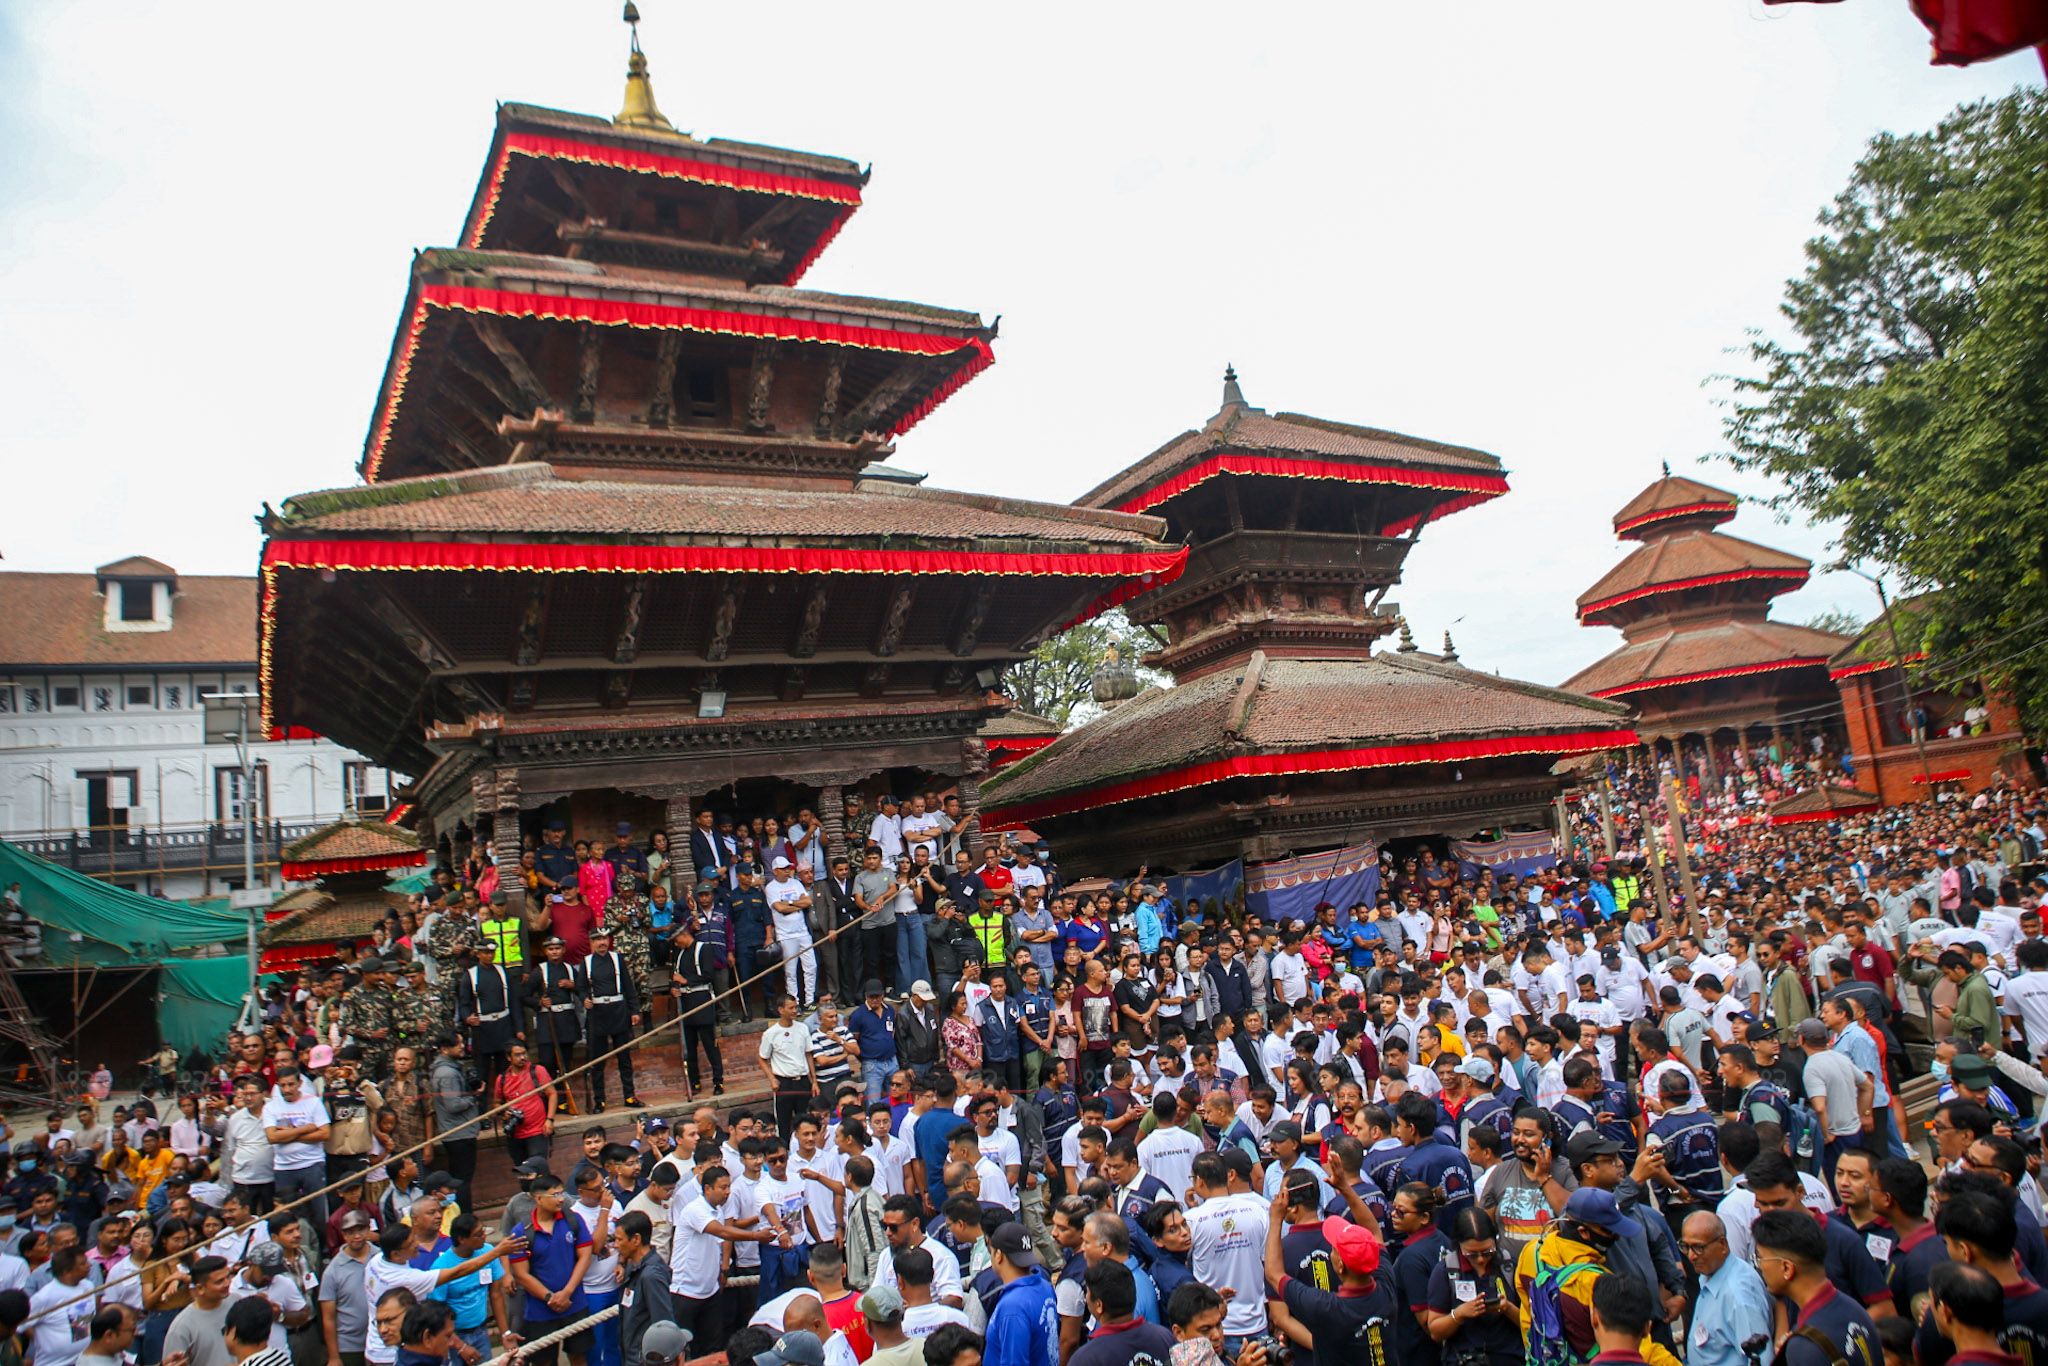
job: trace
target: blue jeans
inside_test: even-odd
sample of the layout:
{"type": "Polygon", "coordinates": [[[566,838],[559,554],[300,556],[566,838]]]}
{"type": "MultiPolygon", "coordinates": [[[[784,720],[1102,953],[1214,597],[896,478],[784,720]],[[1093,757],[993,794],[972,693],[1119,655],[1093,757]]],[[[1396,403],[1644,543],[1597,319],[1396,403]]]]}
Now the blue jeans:
{"type": "MultiPolygon", "coordinates": [[[[593,1344],[586,1358],[587,1366],[621,1366],[621,1348],[617,1316],[591,1326],[593,1344]]],[[[614,1291],[601,1294],[586,1292],[587,1312],[593,1314],[610,1307],[619,1301],[619,1291],[614,1291]]]]}
{"type": "MultiPolygon", "coordinates": [[[[464,1343],[478,1351],[487,1359],[492,1355],[490,1340],[490,1325],[488,1321],[484,1324],[472,1329],[457,1329],[457,1336],[464,1343]]],[[[616,1330],[614,1326],[614,1347],[616,1348],[616,1330]]]]}
{"type": "Polygon", "coordinates": [[[877,1060],[863,1059],[861,1065],[864,1087],[864,1099],[870,1102],[882,1098],[887,1092],[889,1076],[897,1065],[896,1060],[892,1057],[888,1059],[877,1060]]]}
{"type": "Polygon", "coordinates": [[[906,914],[899,913],[896,922],[896,935],[898,982],[897,987],[899,994],[907,996],[915,981],[925,979],[927,967],[926,929],[922,915],[916,913],[906,914]]]}
{"type": "MultiPolygon", "coordinates": [[[[285,1204],[321,1190],[327,1183],[326,1165],[322,1162],[313,1166],[275,1173],[274,1182],[276,1203],[285,1204]]],[[[316,1228],[324,1227],[328,1214],[325,1195],[319,1195],[295,1211],[300,1218],[310,1220],[316,1228]]]]}
{"type": "Polygon", "coordinates": [[[804,1270],[808,1263],[809,1246],[805,1243],[786,1250],[772,1244],[761,1244],[760,1298],[763,1303],[802,1283],[804,1270]]]}

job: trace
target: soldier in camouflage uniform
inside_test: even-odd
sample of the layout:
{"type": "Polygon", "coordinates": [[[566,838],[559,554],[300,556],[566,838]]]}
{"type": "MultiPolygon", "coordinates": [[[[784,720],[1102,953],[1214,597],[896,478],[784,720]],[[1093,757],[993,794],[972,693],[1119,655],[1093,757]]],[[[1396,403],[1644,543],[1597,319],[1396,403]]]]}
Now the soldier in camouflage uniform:
{"type": "Polygon", "coordinates": [[[362,962],[362,980],[342,999],[341,1024],[361,1050],[363,1074],[374,1081],[382,1081],[389,1073],[391,1058],[396,1046],[395,997],[389,985],[392,966],[380,958],[362,962]]]}
{"type": "Polygon", "coordinates": [[[485,937],[473,910],[465,899],[462,903],[443,910],[432,926],[427,937],[426,952],[436,961],[437,973],[432,999],[437,1019],[443,1022],[453,1020],[456,1003],[456,980],[474,962],[473,953],[483,943],[485,937]]]}
{"type": "MultiPolygon", "coordinates": [[[[415,957],[407,966],[403,989],[396,994],[394,1004],[395,1049],[400,1045],[413,1048],[416,1059],[431,1060],[435,1051],[431,1042],[434,1035],[452,1019],[454,992],[451,985],[447,992],[445,1009],[440,995],[428,986],[424,962],[415,957]]],[[[448,982],[451,976],[445,972],[441,981],[448,982]]]]}
{"type": "Polygon", "coordinates": [[[644,852],[631,841],[632,825],[622,821],[616,826],[614,843],[603,855],[613,871],[613,893],[606,905],[602,925],[613,937],[613,947],[626,961],[642,1002],[651,1000],[651,940],[652,916],[649,900],[650,868],[644,852]]]}

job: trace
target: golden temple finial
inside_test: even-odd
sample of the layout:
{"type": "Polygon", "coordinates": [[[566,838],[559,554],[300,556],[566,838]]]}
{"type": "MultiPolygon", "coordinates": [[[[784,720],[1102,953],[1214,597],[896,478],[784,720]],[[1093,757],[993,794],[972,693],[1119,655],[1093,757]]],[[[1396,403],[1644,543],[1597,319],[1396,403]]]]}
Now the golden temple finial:
{"type": "Polygon", "coordinates": [[[656,129],[673,132],[673,126],[657,107],[647,71],[647,61],[638,41],[637,28],[640,16],[636,5],[629,0],[624,7],[623,19],[632,30],[631,47],[623,106],[612,122],[621,127],[656,129]]]}

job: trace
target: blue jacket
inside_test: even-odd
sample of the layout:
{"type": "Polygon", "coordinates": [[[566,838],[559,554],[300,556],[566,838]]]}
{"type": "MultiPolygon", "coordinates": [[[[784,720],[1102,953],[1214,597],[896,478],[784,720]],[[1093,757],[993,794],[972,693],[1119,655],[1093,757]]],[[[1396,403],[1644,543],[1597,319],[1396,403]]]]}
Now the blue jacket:
{"type": "Polygon", "coordinates": [[[1149,901],[1141,901],[1135,911],[1135,929],[1141,950],[1148,958],[1157,951],[1163,938],[1164,928],[1157,908],[1149,901]]]}
{"type": "Polygon", "coordinates": [[[1059,1366],[1059,1339],[1054,1287],[1041,1269],[1037,1268],[1004,1287],[988,1320],[984,1348],[984,1366],[1059,1366]]]}

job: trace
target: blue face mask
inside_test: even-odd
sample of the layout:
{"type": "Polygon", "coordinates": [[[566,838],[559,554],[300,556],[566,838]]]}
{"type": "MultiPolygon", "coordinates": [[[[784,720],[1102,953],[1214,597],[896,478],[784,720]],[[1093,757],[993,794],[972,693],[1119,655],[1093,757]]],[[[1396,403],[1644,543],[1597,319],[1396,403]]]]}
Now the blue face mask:
{"type": "Polygon", "coordinates": [[[0,1232],[9,1231],[15,1227],[16,1221],[16,1216],[12,1215],[0,1215],[0,1232]]]}
{"type": "Polygon", "coordinates": [[[1931,1062],[1931,1075],[1941,1083],[1946,1086],[1950,1080],[1950,1069],[1948,1064],[1939,1060],[1931,1062]]]}
{"type": "Polygon", "coordinates": [[[18,1164],[19,1169],[24,1172],[33,1171],[37,1164],[35,1159],[31,1158],[23,1158],[18,1164]]]}

